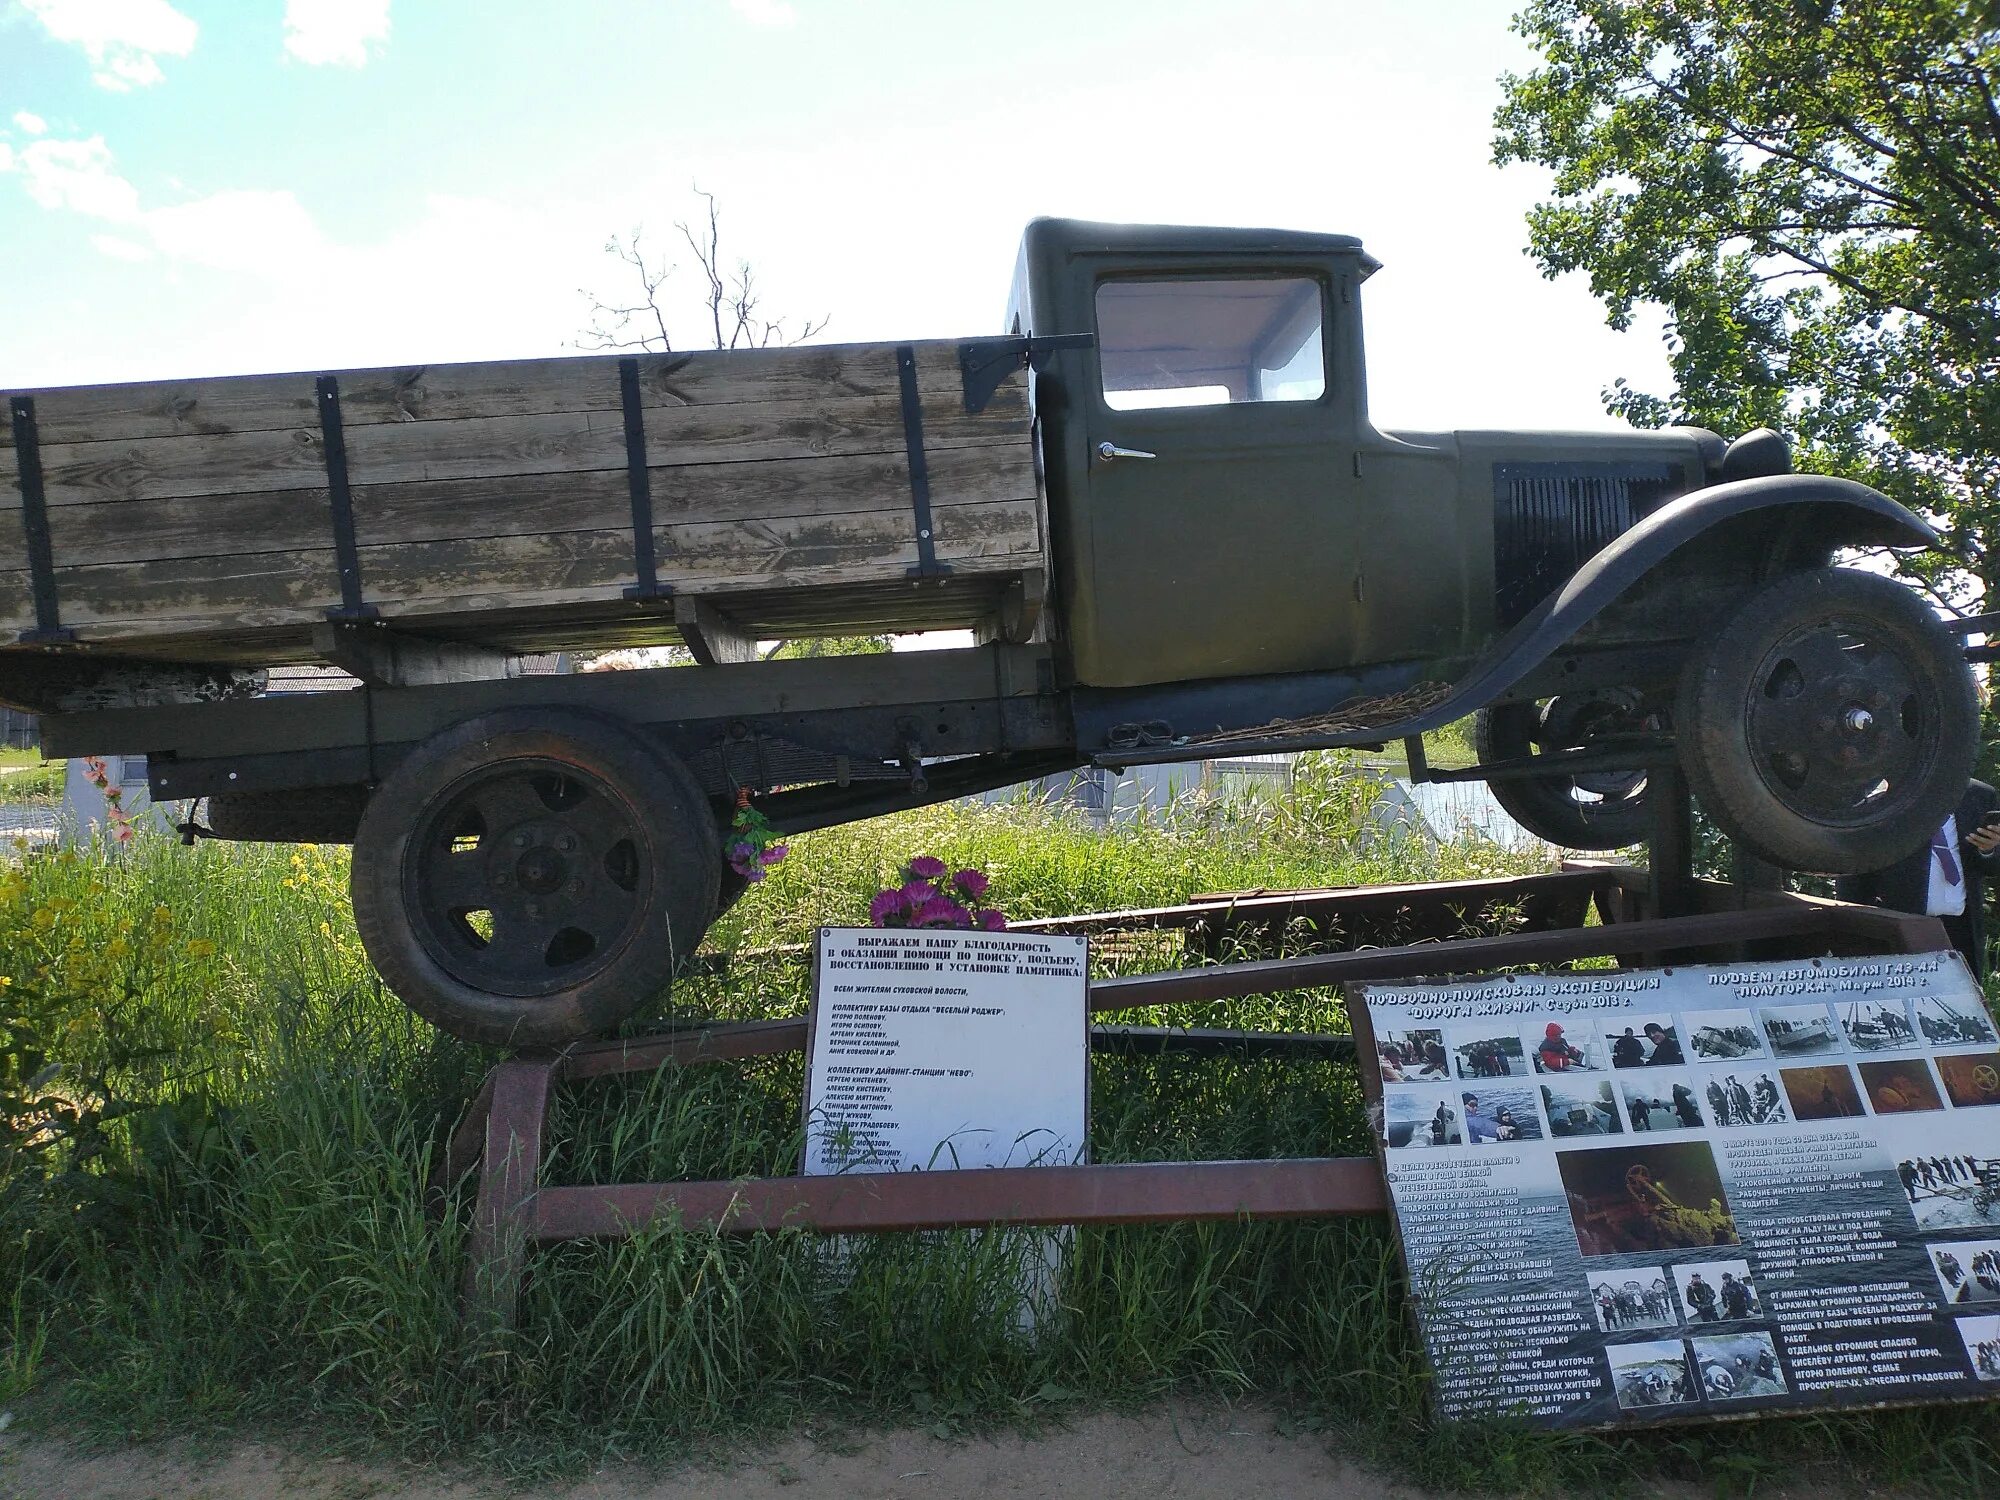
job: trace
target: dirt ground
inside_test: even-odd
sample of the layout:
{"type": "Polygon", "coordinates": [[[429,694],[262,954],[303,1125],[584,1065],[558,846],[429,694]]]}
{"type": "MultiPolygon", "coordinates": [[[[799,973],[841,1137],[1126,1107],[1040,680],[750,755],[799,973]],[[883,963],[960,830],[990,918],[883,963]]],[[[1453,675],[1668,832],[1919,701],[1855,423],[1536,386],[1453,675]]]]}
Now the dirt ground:
{"type": "MultiPolygon", "coordinates": [[[[830,1447],[799,1437],[725,1467],[668,1471],[608,1469],[579,1482],[524,1491],[558,1500],[675,1500],[679,1497],[840,1497],[844,1500],[1000,1500],[1073,1496],[1112,1500],[1229,1496],[1231,1500],[1431,1500],[1432,1493],[1398,1484],[1339,1457],[1324,1435],[1283,1435],[1266,1413],[1253,1409],[1193,1411],[1165,1408],[1138,1417],[1096,1415],[1044,1436],[942,1441],[920,1433],[847,1434],[830,1447]]],[[[294,1457],[271,1445],[249,1444],[198,1459],[158,1445],[78,1453],[49,1438],[0,1435],[0,1497],[13,1500],[352,1500],[394,1496],[417,1500],[479,1500],[509,1492],[503,1484],[416,1468],[294,1457]]],[[[1658,1492],[1662,1500],[1707,1493],[1677,1486],[1658,1492]]]]}

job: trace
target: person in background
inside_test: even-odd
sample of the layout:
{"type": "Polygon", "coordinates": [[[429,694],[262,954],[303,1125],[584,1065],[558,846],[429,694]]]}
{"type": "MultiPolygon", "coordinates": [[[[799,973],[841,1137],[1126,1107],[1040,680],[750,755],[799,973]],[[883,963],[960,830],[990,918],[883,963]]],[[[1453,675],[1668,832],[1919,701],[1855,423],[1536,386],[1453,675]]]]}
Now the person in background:
{"type": "Polygon", "coordinates": [[[1877,871],[1837,878],[1835,893],[1842,900],[1937,917],[1977,980],[1985,979],[1985,877],[2000,876],[2000,795],[1984,781],[1971,781],[1957,808],[1932,836],[1928,845],[1877,871]]]}

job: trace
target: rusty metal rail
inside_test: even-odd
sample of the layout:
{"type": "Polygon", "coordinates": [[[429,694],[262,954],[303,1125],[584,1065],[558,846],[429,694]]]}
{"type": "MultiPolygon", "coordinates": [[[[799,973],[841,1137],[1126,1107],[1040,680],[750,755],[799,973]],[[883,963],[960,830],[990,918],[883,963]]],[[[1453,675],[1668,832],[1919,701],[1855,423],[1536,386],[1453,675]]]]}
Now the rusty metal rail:
{"type": "MultiPolygon", "coordinates": [[[[544,1127],[550,1094],[557,1084],[678,1066],[766,1057],[804,1050],[804,1017],[696,1026],[635,1039],[588,1043],[501,1063],[492,1071],[436,1163],[434,1201],[441,1209],[453,1184],[478,1168],[465,1288],[467,1316],[495,1326],[512,1324],[531,1247],[568,1239],[628,1235],[663,1220],[726,1234],[792,1227],[828,1232],[889,1231],[990,1225],[1125,1224],[1377,1213],[1387,1204],[1375,1158],[1083,1165],[588,1186],[543,1183],[544,1127]]],[[[1260,896],[1232,903],[1238,911],[1251,904],[1334,922],[1389,910],[1457,923],[1471,909],[1490,909],[1500,886],[1516,912],[1533,901],[1569,917],[1569,926],[1097,979],[1090,983],[1089,1009],[1100,1014],[1366,981],[1472,974],[1600,957],[1657,962],[1942,949],[1950,945],[1936,920],[1804,897],[1687,881],[1680,884],[1688,915],[1648,916],[1659,886],[1643,870],[1586,864],[1555,874],[1517,879],[1260,896]],[[1580,925],[1593,906],[1602,925],[1580,925]]],[[[1177,1045],[1269,1057],[1296,1048],[1321,1055],[1353,1046],[1350,1038],[1150,1027],[1097,1027],[1104,1050],[1164,1050],[1177,1045]]],[[[1214,902],[1060,920],[1098,932],[1188,925],[1217,911],[1214,902]]],[[[1028,930],[1057,931],[1054,920],[1028,930]]]]}

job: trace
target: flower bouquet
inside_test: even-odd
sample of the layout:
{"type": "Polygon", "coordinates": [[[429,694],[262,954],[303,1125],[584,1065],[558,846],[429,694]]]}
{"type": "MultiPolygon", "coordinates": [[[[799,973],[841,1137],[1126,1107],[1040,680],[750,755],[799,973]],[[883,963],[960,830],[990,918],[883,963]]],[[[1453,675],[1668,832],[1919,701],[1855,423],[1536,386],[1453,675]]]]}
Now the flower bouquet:
{"type": "Polygon", "coordinates": [[[904,865],[899,882],[880,891],[870,904],[870,925],[877,928],[902,928],[1006,930],[1006,918],[999,910],[978,906],[990,883],[986,874],[970,868],[948,873],[948,865],[932,856],[917,856],[904,865]]]}

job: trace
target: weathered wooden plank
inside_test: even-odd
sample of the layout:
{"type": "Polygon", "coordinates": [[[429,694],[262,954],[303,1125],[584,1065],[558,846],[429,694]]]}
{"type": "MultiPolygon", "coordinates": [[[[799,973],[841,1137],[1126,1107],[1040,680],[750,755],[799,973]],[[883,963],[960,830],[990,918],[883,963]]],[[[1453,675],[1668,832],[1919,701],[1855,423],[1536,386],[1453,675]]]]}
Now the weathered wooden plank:
{"type": "MultiPolygon", "coordinates": [[[[0,392],[35,395],[40,440],[47,445],[316,427],[315,372],[289,373],[0,392]]],[[[615,412],[620,408],[618,356],[597,355],[336,371],[346,426],[584,411],[615,412]]],[[[642,402],[650,409],[847,396],[894,396],[899,389],[892,344],[851,344],[639,356],[642,402]]],[[[915,343],[920,389],[942,395],[959,394],[958,340],[915,343]]],[[[0,430],[0,449],[12,446],[12,431],[0,430]]]]}
{"type": "MultiPolygon", "coordinates": [[[[53,446],[44,450],[45,495],[51,507],[259,493],[325,485],[321,432],[314,428],[53,446]]],[[[570,412],[518,417],[364,426],[345,434],[350,481],[359,485],[623,470],[626,463],[622,418],[614,412],[570,412]]],[[[775,460],[813,461],[828,456],[906,452],[899,402],[881,397],[663,409],[647,425],[649,463],[661,466],[775,460]]],[[[1028,432],[1024,397],[1016,390],[999,411],[967,415],[960,405],[932,397],[925,412],[926,450],[1024,442],[1028,432]]],[[[11,477],[0,489],[0,509],[20,507],[19,487],[11,477]]]]}
{"type": "MultiPolygon", "coordinates": [[[[314,488],[61,507],[49,518],[55,554],[60,566],[286,551],[331,535],[326,490],[314,488]]],[[[621,464],[615,471],[354,487],[357,537],[363,545],[617,528],[631,517],[628,481],[621,464]]],[[[872,511],[896,514],[912,526],[907,461],[898,454],[651,468],[654,517],[662,521],[720,521],[872,511]]],[[[1024,436],[1011,444],[926,451],[934,504],[948,506],[1017,499],[1036,494],[1032,450],[1024,436]]],[[[0,567],[24,565],[20,542],[6,543],[7,518],[0,517],[0,567]]]]}
{"type": "MultiPolygon", "coordinates": [[[[64,620],[88,640],[110,640],[126,633],[227,633],[317,621],[340,598],[331,548],[57,568],[64,620]]],[[[366,598],[388,615],[492,610],[601,600],[633,579],[630,531],[613,529],[362,546],[359,554],[366,598]]],[[[899,574],[918,559],[907,511],[879,510],[835,515],[664,523],[656,528],[661,580],[700,592],[868,582],[899,574]]],[[[1036,505],[1030,498],[938,506],[934,510],[936,554],[956,566],[1006,571],[1040,558],[1041,538],[1036,505]]],[[[0,628],[24,629],[33,617],[24,574],[0,574],[0,628]]]]}

